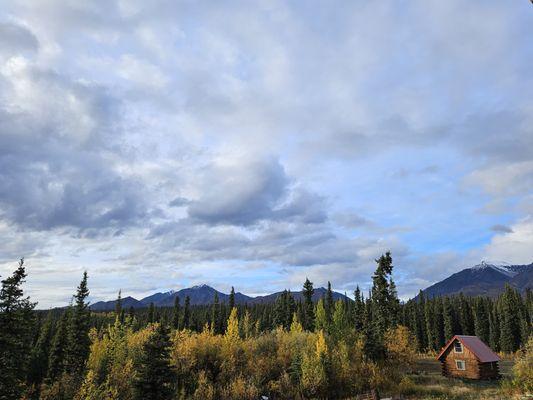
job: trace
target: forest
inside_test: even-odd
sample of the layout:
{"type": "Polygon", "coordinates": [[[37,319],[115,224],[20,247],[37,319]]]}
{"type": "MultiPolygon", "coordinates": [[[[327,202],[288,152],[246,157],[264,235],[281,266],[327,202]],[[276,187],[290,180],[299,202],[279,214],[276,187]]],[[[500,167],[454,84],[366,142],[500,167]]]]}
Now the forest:
{"type": "Polygon", "coordinates": [[[307,278],[302,288],[303,301],[295,301],[290,291],[286,291],[272,304],[235,304],[233,288],[227,304],[215,298],[211,305],[191,306],[188,298],[177,298],[174,307],[158,308],[152,304],[146,309],[123,309],[119,291],[115,312],[95,312],[90,310],[88,300],[88,276],[85,272],[69,307],[45,311],[35,310],[36,304],[22,292],[27,270],[22,259],[11,276],[2,281],[0,299],[0,399],[87,399],[260,399],[320,399],[353,398],[372,389],[385,393],[401,393],[407,382],[405,376],[416,369],[415,364],[421,355],[434,354],[455,334],[477,335],[495,351],[516,357],[514,376],[501,384],[513,393],[533,392],[532,360],[533,342],[531,335],[533,316],[533,295],[530,289],[523,296],[508,285],[499,298],[455,296],[427,299],[422,292],[415,298],[403,303],[399,300],[392,277],[393,265],[391,254],[386,252],[377,260],[371,290],[365,294],[357,287],[351,299],[334,301],[330,284],[326,295],[315,304],[312,299],[313,283],[307,278]]]}

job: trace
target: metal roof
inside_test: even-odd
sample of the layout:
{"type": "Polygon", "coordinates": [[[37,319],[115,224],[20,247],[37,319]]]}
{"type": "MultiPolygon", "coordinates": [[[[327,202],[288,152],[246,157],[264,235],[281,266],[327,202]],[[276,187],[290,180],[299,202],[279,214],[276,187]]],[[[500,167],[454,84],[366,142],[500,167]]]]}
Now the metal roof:
{"type": "Polygon", "coordinates": [[[446,351],[455,340],[457,340],[460,342],[475,355],[478,360],[483,363],[486,362],[491,362],[500,361],[499,356],[492,351],[487,345],[476,336],[456,335],[443,347],[437,358],[439,360],[446,351]]]}

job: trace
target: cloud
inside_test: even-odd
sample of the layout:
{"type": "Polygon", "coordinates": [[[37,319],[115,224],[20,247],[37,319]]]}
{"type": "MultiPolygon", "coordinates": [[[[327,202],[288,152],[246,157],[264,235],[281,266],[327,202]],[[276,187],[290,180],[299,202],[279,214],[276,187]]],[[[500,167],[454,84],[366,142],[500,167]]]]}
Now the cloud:
{"type": "Polygon", "coordinates": [[[533,217],[528,216],[513,224],[510,228],[510,232],[503,232],[494,236],[491,240],[489,244],[484,247],[483,252],[486,259],[492,260],[503,260],[510,263],[519,264],[528,264],[533,262],[533,255],[531,250],[533,247],[533,217]]]}
{"type": "Polygon", "coordinates": [[[12,22],[0,21],[0,54],[10,56],[22,54],[33,54],[39,49],[39,42],[36,36],[29,30],[25,27],[12,22]]]}
{"type": "Polygon", "coordinates": [[[85,3],[54,1],[40,2],[11,1],[2,8],[0,23],[0,231],[9,243],[0,244],[0,262],[26,254],[33,258],[36,294],[52,303],[69,298],[84,266],[94,274],[94,293],[114,293],[109,287],[153,288],[211,279],[224,287],[228,274],[253,265],[254,271],[239,282],[257,292],[298,286],[307,274],[320,284],[333,279],[335,286],[350,291],[357,282],[367,282],[379,253],[391,248],[398,266],[398,288],[404,296],[461,267],[486,258],[505,259],[507,247],[527,258],[527,219],[531,213],[532,126],[531,29],[526,1],[507,4],[491,0],[482,6],[465,0],[437,1],[340,3],[335,7],[303,7],[297,3],[234,3],[103,1],[85,3]],[[42,293],[45,286],[64,291],[63,295],[42,293]],[[500,221],[515,221],[504,228],[500,221]]]}
{"type": "Polygon", "coordinates": [[[513,233],[513,230],[509,227],[505,225],[497,224],[492,226],[491,227],[490,229],[495,232],[512,233],[513,233]]]}

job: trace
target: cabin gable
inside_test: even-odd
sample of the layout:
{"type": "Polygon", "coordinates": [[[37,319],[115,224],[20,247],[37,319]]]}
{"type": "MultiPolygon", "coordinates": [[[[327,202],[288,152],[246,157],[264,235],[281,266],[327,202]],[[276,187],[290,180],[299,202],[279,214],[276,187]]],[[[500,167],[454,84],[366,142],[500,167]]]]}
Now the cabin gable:
{"type": "Polygon", "coordinates": [[[495,379],[499,378],[498,357],[484,344],[476,337],[464,337],[465,342],[461,341],[462,336],[456,336],[448,342],[439,355],[438,359],[441,363],[443,376],[455,377],[473,379],[495,379]],[[482,356],[486,362],[480,362],[480,354],[476,354],[472,349],[480,350],[480,343],[484,348],[482,356]],[[492,355],[487,361],[487,349],[492,355]]]}

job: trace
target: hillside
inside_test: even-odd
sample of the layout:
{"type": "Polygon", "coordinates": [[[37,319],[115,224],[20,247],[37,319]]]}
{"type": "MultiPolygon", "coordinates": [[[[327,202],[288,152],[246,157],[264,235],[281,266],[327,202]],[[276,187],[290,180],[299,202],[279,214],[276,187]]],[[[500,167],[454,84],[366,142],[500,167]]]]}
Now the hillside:
{"type": "Polygon", "coordinates": [[[483,262],[473,267],[468,268],[456,273],[445,279],[430,286],[422,291],[425,295],[431,298],[436,296],[453,295],[462,293],[468,296],[474,296],[481,295],[494,297],[500,294],[504,290],[506,283],[517,289],[521,292],[525,292],[526,288],[533,288],[533,263],[526,265],[514,265],[483,262]]]}

